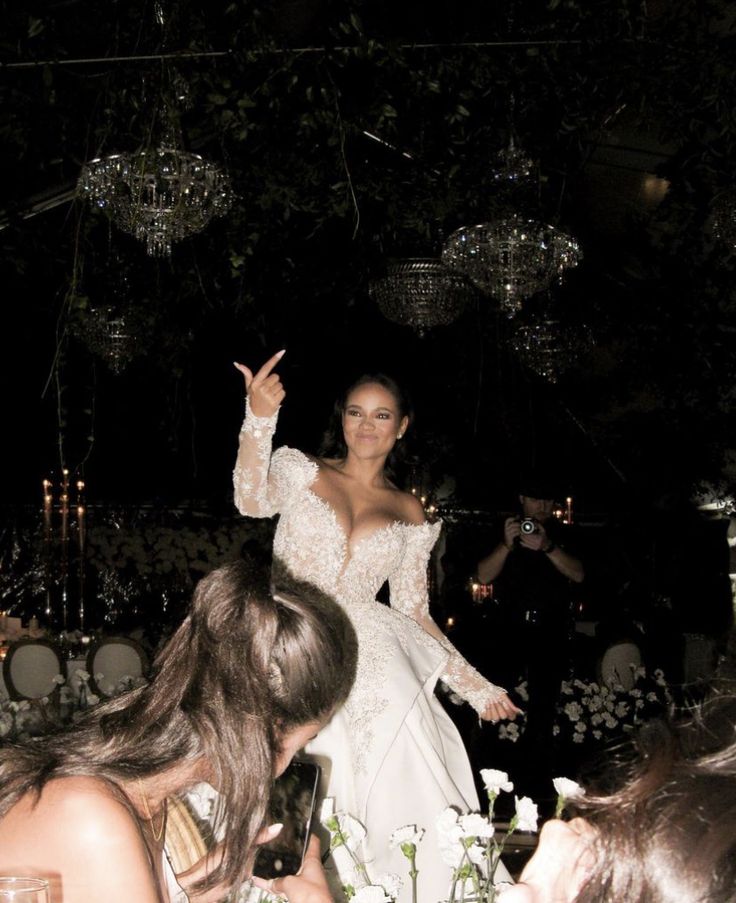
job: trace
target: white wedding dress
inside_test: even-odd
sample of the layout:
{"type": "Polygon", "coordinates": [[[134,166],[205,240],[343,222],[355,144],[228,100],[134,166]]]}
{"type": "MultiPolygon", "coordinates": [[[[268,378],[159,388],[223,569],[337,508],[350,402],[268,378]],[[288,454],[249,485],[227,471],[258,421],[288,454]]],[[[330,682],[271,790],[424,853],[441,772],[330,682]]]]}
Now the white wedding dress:
{"type": "MultiPolygon", "coordinates": [[[[428,610],[427,571],[429,556],[440,532],[441,523],[414,525],[394,521],[351,545],[331,506],[311,489],[319,470],[318,462],[295,449],[283,447],[271,454],[271,442],[277,418],[255,418],[247,406],[234,475],[235,503],[242,514],[263,518],[280,514],[272,551],[297,579],[309,581],[341,603],[355,627],[359,646],[357,674],[349,699],[307,749],[328,772],[326,795],[335,798],[335,810],[352,814],[368,830],[358,854],[365,862],[372,882],[388,872],[403,878],[402,902],[411,900],[407,861],[399,849],[389,849],[389,836],[397,828],[412,824],[427,831],[416,852],[420,901],[436,903],[447,898],[451,872],[441,859],[435,831],[436,817],[449,805],[463,812],[480,809],[467,754],[456,728],[432,693],[439,678],[479,712],[502,692],[471,667],[447,639],[438,640],[423,629],[432,623],[428,610]],[[375,595],[388,579],[391,608],[378,602],[375,595]]],[[[341,882],[355,884],[346,859],[336,856],[341,882]]],[[[511,880],[501,866],[495,880],[511,880]]]]}

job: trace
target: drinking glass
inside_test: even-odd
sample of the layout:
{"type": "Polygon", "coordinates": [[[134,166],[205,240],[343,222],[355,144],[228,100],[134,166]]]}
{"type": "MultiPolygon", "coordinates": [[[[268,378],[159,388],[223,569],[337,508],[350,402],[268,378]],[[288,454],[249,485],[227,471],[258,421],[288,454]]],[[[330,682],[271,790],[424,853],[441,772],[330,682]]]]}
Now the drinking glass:
{"type": "Polygon", "coordinates": [[[48,881],[42,879],[21,877],[0,876],[0,903],[51,903],[48,881]]]}

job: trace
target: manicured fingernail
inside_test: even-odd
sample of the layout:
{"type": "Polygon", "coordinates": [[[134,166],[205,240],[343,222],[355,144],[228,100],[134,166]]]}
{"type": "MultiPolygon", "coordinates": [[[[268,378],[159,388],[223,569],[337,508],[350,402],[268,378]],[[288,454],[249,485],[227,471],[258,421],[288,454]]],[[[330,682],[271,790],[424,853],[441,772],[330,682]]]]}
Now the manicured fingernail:
{"type": "Polygon", "coordinates": [[[269,839],[273,839],[282,831],[283,827],[283,823],[274,823],[266,829],[269,839]]]}
{"type": "Polygon", "coordinates": [[[281,357],[286,353],[286,349],[283,349],[278,352],[277,351],[277,356],[280,357],[281,357]]]}

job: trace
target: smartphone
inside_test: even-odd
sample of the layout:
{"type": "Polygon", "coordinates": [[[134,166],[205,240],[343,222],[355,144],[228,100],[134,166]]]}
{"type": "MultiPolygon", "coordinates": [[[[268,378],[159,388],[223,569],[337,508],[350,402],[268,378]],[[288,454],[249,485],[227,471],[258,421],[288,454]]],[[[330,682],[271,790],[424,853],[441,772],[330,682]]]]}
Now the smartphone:
{"type": "Polygon", "coordinates": [[[321,769],[317,764],[293,760],[280,777],[274,782],[270,804],[270,823],[283,823],[283,829],[274,840],[258,848],[253,871],[254,875],[267,879],[296,874],[301,867],[308,843],[315,809],[321,769]]]}

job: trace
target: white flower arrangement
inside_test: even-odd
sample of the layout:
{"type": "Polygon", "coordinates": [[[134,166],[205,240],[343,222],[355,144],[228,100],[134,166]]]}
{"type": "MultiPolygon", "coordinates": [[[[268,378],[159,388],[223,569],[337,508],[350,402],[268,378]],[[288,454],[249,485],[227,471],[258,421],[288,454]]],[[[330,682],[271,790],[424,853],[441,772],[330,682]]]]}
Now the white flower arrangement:
{"type": "MultiPolygon", "coordinates": [[[[506,843],[515,831],[537,832],[538,813],[536,804],[528,797],[515,798],[515,812],[500,838],[494,824],[494,804],[501,792],[513,792],[514,786],[505,772],[486,768],[480,772],[488,797],[488,815],[477,813],[461,813],[451,806],[438,814],[435,826],[441,858],[452,870],[448,903],[458,903],[470,898],[476,903],[494,903],[505,884],[496,882],[496,872],[506,843]]],[[[335,812],[333,799],[327,799],[322,809],[321,822],[330,831],[330,850],[345,849],[350,855],[358,886],[348,883],[342,887],[349,903],[391,903],[397,899],[402,884],[397,875],[384,875],[372,880],[365,865],[356,857],[360,842],[365,838],[365,828],[347,813],[335,812]]],[[[399,827],[390,835],[388,842],[391,849],[400,849],[408,861],[413,903],[418,902],[417,885],[417,849],[424,836],[424,829],[412,824],[399,827]]],[[[561,813],[567,801],[580,798],[585,792],[573,781],[560,776],[553,781],[557,795],[557,814],[561,813]]]]}
{"type": "MultiPolygon", "coordinates": [[[[632,666],[634,683],[630,689],[624,688],[620,683],[609,686],[604,683],[575,679],[562,682],[553,733],[559,742],[568,742],[578,745],[603,744],[632,732],[647,720],[663,714],[673,701],[662,670],[657,669],[650,676],[645,668],[632,666]]],[[[526,721],[522,714],[513,722],[499,724],[496,729],[499,740],[517,742],[524,733],[526,721]]],[[[522,683],[514,689],[522,699],[526,696],[526,684],[522,683]]]]}
{"type": "MultiPolygon", "coordinates": [[[[100,696],[93,692],[89,684],[91,677],[87,671],[78,668],[73,676],[79,684],[76,691],[68,684],[66,678],[60,674],[53,676],[54,689],[50,695],[35,699],[25,699],[18,701],[0,698],[0,742],[21,740],[51,732],[78,720],[85,710],[99,704],[100,696]]],[[[116,696],[145,685],[147,681],[141,677],[123,676],[116,684],[109,683],[104,686],[107,697],[116,696]]],[[[104,679],[103,674],[95,674],[95,680],[99,687],[104,679]]]]}

